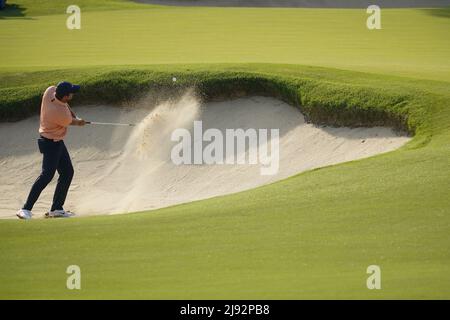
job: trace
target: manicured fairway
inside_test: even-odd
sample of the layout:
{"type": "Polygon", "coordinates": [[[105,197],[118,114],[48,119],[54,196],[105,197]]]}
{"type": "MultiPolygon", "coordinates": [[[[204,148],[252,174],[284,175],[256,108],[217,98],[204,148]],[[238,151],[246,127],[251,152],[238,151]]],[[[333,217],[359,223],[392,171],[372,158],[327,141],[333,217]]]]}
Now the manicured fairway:
{"type": "Polygon", "coordinates": [[[103,1],[96,7],[87,1],[83,12],[83,3],[79,4],[82,9],[82,29],[77,31],[66,30],[65,23],[68,16],[64,14],[64,6],[35,9],[30,9],[31,14],[22,19],[0,19],[0,41],[3,45],[0,68],[22,69],[26,67],[43,66],[47,67],[66,66],[145,64],[161,63],[252,62],[306,64],[390,74],[394,73],[423,78],[450,80],[450,18],[440,15],[445,9],[383,9],[382,14],[382,30],[370,31],[366,28],[367,13],[360,9],[350,9],[228,8],[197,8],[157,7],[121,2],[118,10],[97,11],[105,7],[110,8],[117,2],[103,1]],[[54,14],[59,7],[61,14],[54,14]],[[48,12],[52,15],[38,16],[48,12]]]}
{"type": "Polygon", "coordinates": [[[399,116],[407,116],[410,129],[416,129],[416,137],[400,150],[367,159],[310,171],[270,185],[236,194],[153,211],[125,215],[57,220],[0,220],[0,298],[176,298],[191,299],[368,298],[450,298],[450,196],[450,105],[449,19],[432,15],[423,10],[387,10],[384,16],[385,30],[372,34],[364,29],[365,12],[356,11],[282,9],[149,9],[144,10],[92,11],[84,14],[86,33],[69,33],[67,47],[59,37],[52,48],[48,46],[50,30],[64,22],[64,15],[48,15],[27,19],[0,19],[0,42],[10,39],[0,63],[0,114],[23,116],[36,108],[31,103],[46,85],[62,78],[80,82],[86,91],[79,99],[86,102],[99,97],[117,99],[149,84],[167,85],[175,74],[181,84],[199,83],[221,88],[215,81],[278,83],[294,91],[304,110],[310,112],[323,107],[332,114],[341,112],[384,111],[399,116]],[[66,290],[66,267],[79,264],[82,274],[82,290],[66,290]],[[366,268],[373,264],[380,265],[382,272],[382,290],[368,290],[366,268]],[[300,64],[205,64],[209,62],[258,62],[262,61],[300,64]],[[203,64],[151,65],[157,63],[198,62],[203,64]],[[140,36],[130,30],[141,30],[145,25],[148,31],[140,36]],[[324,16],[337,22],[333,28],[325,22],[324,16]],[[111,30],[106,27],[112,16],[116,18],[111,30]],[[362,70],[370,73],[339,70],[334,68],[362,70]],[[202,28],[203,21],[209,21],[210,28],[202,28]],[[313,67],[306,64],[329,66],[336,68],[313,67]],[[231,18],[234,30],[225,25],[231,18]],[[269,20],[272,26],[260,32],[269,20]],[[182,32],[189,32],[192,36],[189,40],[182,32]],[[25,113],[16,108],[28,108],[25,113]]]}

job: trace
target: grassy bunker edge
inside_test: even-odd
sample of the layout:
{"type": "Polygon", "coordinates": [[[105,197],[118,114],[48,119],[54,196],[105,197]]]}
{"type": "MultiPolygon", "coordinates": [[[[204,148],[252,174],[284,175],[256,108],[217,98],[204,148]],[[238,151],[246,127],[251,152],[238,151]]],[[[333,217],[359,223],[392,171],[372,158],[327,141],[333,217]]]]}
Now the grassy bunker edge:
{"type": "MultiPolygon", "coordinates": [[[[381,88],[372,88],[361,85],[352,85],[302,77],[264,74],[248,71],[209,71],[190,69],[185,70],[181,68],[176,72],[177,82],[172,81],[173,71],[127,69],[111,71],[107,70],[87,77],[79,82],[83,88],[72,105],[91,104],[132,104],[151,92],[154,103],[178,96],[188,88],[194,88],[199,97],[205,102],[223,100],[253,95],[272,96],[299,108],[309,122],[322,125],[358,127],[363,126],[388,126],[400,131],[414,135],[419,127],[426,122],[425,109],[417,105],[412,94],[399,93],[381,88]],[[420,109],[418,113],[410,112],[413,104],[415,110],[420,109]]],[[[40,101],[45,87],[55,83],[48,81],[51,71],[40,73],[38,81],[34,84],[29,84],[0,88],[0,121],[16,121],[39,113],[40,101]]]]}

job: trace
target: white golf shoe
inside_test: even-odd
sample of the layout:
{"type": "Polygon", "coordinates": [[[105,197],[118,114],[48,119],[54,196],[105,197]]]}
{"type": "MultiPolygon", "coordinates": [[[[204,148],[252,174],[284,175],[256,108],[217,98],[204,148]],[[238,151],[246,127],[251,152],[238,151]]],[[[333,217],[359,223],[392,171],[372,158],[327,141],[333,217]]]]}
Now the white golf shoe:
{"type": "Polygon", "coordinates": [[[45,214],[45,218],[64,218],[73,216],[74,214],[69,211],[61,210],[53,210],[55,211],[50,211],[45,214]]]}
{"type": "Polygon", "coordinates": [[[16,214],[16,216],[20,219],[25,219],[23,220],[31,219],[32,217],[32,212],[28,210],[24,209],[20,209],[16,214]]]}

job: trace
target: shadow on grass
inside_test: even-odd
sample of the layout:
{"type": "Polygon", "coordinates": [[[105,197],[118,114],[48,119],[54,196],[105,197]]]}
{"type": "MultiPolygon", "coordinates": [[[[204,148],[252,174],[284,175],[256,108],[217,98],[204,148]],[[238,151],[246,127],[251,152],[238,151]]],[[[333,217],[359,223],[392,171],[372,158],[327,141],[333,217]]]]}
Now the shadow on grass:
{"type": "Polygon", "coordinates": [[[450,7],[445,7],[443,8],[437,8],[423,9],[425,12],[431,15],[438,17],[446,18],[450,18],[450,7]]]}
{"type": "Polygon", "coordinates": [[[5,19],[19,19],[17,18],[24,19],[31,19],[30,17],[26,17],[26,8],[20,5],[16,4],[6,4],[5,8],[0,10],[0,20],[5,19]]]}

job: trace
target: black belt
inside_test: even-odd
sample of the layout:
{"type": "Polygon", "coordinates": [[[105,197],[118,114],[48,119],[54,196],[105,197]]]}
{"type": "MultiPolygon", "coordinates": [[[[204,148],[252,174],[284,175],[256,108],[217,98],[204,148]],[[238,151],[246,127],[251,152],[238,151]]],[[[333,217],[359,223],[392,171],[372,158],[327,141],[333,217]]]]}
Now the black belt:
{"type": "Polygon", "coordinates": [[[63,141],[61,140],[57,140],[55,141],[54,139],[50,139],[45,137],[41,135],[40,136],[41,138],[47,141],[56,142],[63,141]]]}

